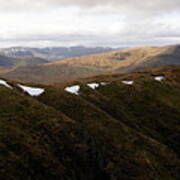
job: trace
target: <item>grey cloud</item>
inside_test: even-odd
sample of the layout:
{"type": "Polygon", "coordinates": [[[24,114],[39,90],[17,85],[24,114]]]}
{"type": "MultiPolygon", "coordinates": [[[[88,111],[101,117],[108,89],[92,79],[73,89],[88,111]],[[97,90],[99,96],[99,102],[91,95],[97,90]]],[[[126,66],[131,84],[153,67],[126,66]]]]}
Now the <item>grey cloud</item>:
{"type": "Polygon", "coordinates": [[[1,43],[3,42],[11,44],[22,45],[33,44],[34,42],[34,45],[48,46],[48,44],[57,45],[66,45],[64,46],[72,45],[76,45],[97,46],[104,46],[123,47],[149,45],[157,45],[172,44],[176,44],[180,43],[180,34],[176,31],[170,31],[172,32],[164,31],[163,33],[157,32],[151,33],[153,34],[140,33],[132,34],[133,31],[136,32],[135,28],[134,30],[130,32],[117,34],[115,35],[108,36],[104,35],[104,36],[89,34],[83,34],[85,35],[75,33],[67,34],[55,34],[57,35],[49,34],[35,34],[31,36],[24,36],[5,39],[0,39],[1,43]]]}
{"type": "Polygon", "coordinates": [[[122,11],[126,11],[126,10],[130,11],[143,12],[148,12],[156,13],[164,11],[170,11],[180,9],[180,0],[129,0],[10,0],[8,1],[0,0],[0,5],[1,3],[0,9],[3,10],[12,9],[16,10],[22,9],[20,10],[29,9],[34,9],[39,8],[40,11],[42,6],[43,9],[44,7],[48,8],[52,7],[73,6],[91,8],[99,6],[103,7],[108,6],[112,7],[112,8],[116,9],[116,8],[122,11]]]}
{"type": "MultiPolygon", "coordinates": [[[[114,14],[117,18],[125,16],[123,20],[125,21],[123,29],[118,34],[108,35],[108,32],[103,35],[97,34],[86,34],[80,28],[79,34],[74,32],[67,34],[65,32],[61,34],[60,33],[55,35],[51,32],[47,35],[42,29],[42,34],[38,34],[38,32],[33,32],[33,35],[27,35],[29,34],[22,35],[7,39],[0,39],[3,42],[24,44],[34,42],[38,42],[42,43],[51,42],[55,44],[61,44],[90,45],[123,46],[151,45],[172,44],[180,43],[180,35],[177,21],[177,26],[173,27],[165,23],[161,22],[161,16],[166,15],[173,13],[177,13],[180,18],[180,0],[10,0],[8,1],[0,0],[0,13],[8,11],[15,13],[19,13],[22,11],[36,11],[40,12],[52,9],[68,7],[78,7],[80,11],[79,16],[95,16],[95,17],[104,15],[105,18],[114,14]],[[159,18],[161,23],[156,21],[157,17],[159,18]]],[[[83,21],[88,21],[85,17],[83,21]]],[[[63,24],[59,24],[60,27],[63,24]]],[[[104,19],[108,21],[110,20],[104,19]]]]}

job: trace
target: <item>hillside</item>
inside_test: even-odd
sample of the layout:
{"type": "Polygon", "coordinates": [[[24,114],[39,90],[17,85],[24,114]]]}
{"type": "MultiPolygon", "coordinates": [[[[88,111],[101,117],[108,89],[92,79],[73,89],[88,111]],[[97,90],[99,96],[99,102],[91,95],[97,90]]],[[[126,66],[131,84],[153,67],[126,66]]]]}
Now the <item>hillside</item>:
{"type": "Polygon", "coordinates": [[[32,67],[25,66],[15,69],[15,70],[5,74],[4,77],[10,79],[18,81],[26,82],[41,83],[46,83],[61,82],[65,80],[75,79],[81,77],[83,78],[88,77],[91,75],[107,74],[121,72],[121,73],[138,71],[139,70],[147,69],[160,66],[169,65],[180,65],[180,48],[179,44],[174,46],[156,47],[147,47],[133,48],[121,50],[114,51],[102,54],[86,56],[78,58],[73,58],[54,62],[43,65],[36,65],[32,67]]]}
{"type": "Polygon", "coordinates": [[[78,67],[78,68],[72,65],[64,64],[60,66],[55,65],[57,64],[54,64],[45,66],[39,65],[33,65],[23,66],[19,67],[12,71],[7,72],[9,73],[2,74],[2,77],[9,79],[18,81],[23,82],[42,83],[62,82],[65,80],[75,79],[83,77],[87,77],[92,76],[96,74],[101,74],[104,72],[97,69],[93,69],[86,67],[78,67]]]}
{"type": "Polygon", "coordinates": [[[44,179],[63,180],[90,180],[94,179],[103,180],[177,180],[180,178],[179,173],[180,159],[179,161],[179,143],[180,99],[180,67],[172,67],[168,66],[129,74],[123,74],[104,75],[82,79],[70,82],[64,82],[60,84],[42,85],[18,85],[18,83],[1,79],[0,86],[0,179],[15,180],[33,179],[40,180],[44,179]],[[34,86],[39,89],[33,89],[34,86]],[[22,88],[27,92],[23,92],[22,88]]]}

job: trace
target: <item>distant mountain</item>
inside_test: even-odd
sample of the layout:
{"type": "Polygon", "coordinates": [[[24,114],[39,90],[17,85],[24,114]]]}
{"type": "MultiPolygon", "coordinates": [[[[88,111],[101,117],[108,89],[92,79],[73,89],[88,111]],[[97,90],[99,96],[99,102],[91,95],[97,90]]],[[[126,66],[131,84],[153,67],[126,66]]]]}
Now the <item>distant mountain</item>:
{"type": "Polygon", "coordinates": [[[49,62],[46,60],[41,58],[33,57],[21,57],[17,58],[9,57],[1,55],[0,56],[0,67],[9,68],[13,68],[21,66],[28,65],[43,64],[49,62]]]}
{"type": "Polygon", "coordinates": [[[164,67],[123,75],[118,73],[113,75],[109,74],[96,77],[90,77],[86,79],[81,79],[71,82],[64,82],[60,84],[40,85],[36,85],[35,88],[28,84],[23,85],[25,93],[19,83],[0,79],[0,179],[5,180],[86,180],[179,180],[180,150],[179,152],[180,142],[179,124],[180,116],[180,67],[164,67]],[[32,92],[36,93],[40,90],[43,90],[39,96],[32,96],[32,92]]]}
{"type": "Polygon", "coordinates": [[[101,53],[108,52],[113,50],[112,48],[96,47],[92,48],[90,47],[76,46],[74,47],[59,47],[41,48],[35,48],[19,47],[15,47],[3,49],[0,49],[0,54],[10,57],[37,57],[46,59],[50,61],[53,61],[68,58],[74,57],[78,57],[88,55],[101,53]]]}
{"type": "Polygon", "coordinates": [[[128,72],[132,72],[151,68],[160,66],[171,65],[180,65],[180,45],[174,45],[176,46],[153,47],[148,47],[132,48],[121,50],[112,51],[110,52],[97,55],[93,55],[85,56],[77,58],[72,58],[58,61],[42,65],[26,66],[18,68],[8,73],[4,74],[4,77],[14,80],[22,81],[23,82],[44,83],[61,82],[61,81],[79,78],[83,78],[94,75],[115,73],[119,72],[123,73],[128,72]]]}

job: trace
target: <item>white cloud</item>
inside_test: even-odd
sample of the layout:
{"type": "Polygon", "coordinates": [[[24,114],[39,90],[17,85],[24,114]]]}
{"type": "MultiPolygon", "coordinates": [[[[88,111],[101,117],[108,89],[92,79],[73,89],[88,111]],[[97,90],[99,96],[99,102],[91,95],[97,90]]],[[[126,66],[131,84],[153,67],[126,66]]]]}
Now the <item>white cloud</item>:
{"type": "Polygon", "coordinates": [[[121,8],[128,9],[137,9],[142,11],[145,10],[152,11],[156,10],[161,11],[166,10],[164,11],[175,9],[179,9],[180,4],[180,0],[150,0],[152,1],[146,0],[143,1],[139,0],[90,0],[92,1],[86,0],[37,0],[30,0],[32,1],[26,0],[11,0],[7,1],[1,0],[1,8],[4,9],[19,9],[23,8],[27,9],[27,7],[30,8],[35,9],[40,7],[44,8],[45,7],[53,7],[72,6],[83,7],[90,8],[100,6],[108,6],[121,8]],[[139,8],[143,8],[144,9],[139,9],[139,8]]]}
{"type": "Polygon", "coordinates": [[[143,2],[140,0],[103,0],[99,1],[91,0],[92,1],[84,0],[41,0],[37,1],[33,0],[14,0],[8,1],[0,0],[0,21],[1,25],[0,32],[0,46],[19,45],[67,45],[93,45],[116,46],[153,45],[180,43],[180,34],[179,32],[180,26],[179,22],[180,18],[180,0],[144,0],[143,2]]]}

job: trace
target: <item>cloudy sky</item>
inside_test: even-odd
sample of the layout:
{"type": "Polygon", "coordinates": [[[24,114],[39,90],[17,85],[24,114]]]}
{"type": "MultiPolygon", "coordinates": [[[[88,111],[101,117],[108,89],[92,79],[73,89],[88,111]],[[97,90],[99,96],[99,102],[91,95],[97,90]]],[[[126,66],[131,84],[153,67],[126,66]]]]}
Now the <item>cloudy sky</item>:
{"type": "Polygon", "coordinates": [[[149,45],[153,45],[180,44],[180,0],[101,0],[0,0],[0,22],[1,26],[0,31],[0,47],[17,46],[72,46],[76,45],[95,46],[104,46],[123,47],[149,45]]]}

